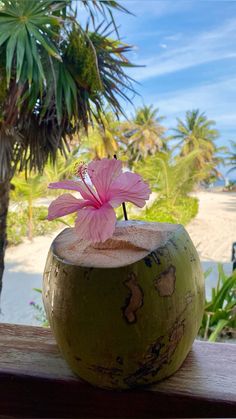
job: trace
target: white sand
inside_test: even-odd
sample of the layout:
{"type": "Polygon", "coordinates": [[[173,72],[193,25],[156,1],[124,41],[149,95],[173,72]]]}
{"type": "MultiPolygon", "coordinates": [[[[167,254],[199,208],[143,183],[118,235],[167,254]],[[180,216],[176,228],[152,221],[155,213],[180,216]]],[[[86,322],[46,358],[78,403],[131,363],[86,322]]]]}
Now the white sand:
{"type": "MultiPolygon", "coordinates": [[[[61,230],[57,230],[56,232],[43,236],[39,236],[34,238],[32,242],[25,238],[24,242],[18,245],[7,248],[5,260],[6,263],[14,263],[14,267],[10,270],[16,272],[37,273],[42,274],[46,260],[47,254],[54,237],[58,235],[61,230]]],[[[65,228],[64,226],[62,230],[65,228]]]]}
{"type": "Polygon", "coordinates": [[[236,193],[212,192],[199,192],[195,195],[199,200],[199,212],[197,216],[187,227],[187,229],[198,251],[201,261],[230,262],[231,259],[232,243],[236,241],[236,193]]]}
{"type": "MultiPolygon", "coordinates": [[[[6,322],[32,324],[38,324],[34,317],[34,311],[29,304],[29,300],[41,301],[41,296],[33,291],[33,287],[41,287],[42,275],[49,247],[53,239],[59,232],[59,230],[53,234],[46,236],[36,237],[31,243],[27,240],[23,243],[15,247],[8,247],[6,254],[6,267],[4,277],[4,283],[1,304],[3,314],[0,320],[6,322]]],[[[217,276],[216,271],[217,269],[216,262],[223,262],[228,274],[231,270],[231,254],[232,242],[236,241],[236,193],[199,192],[196,195],[199,199],[200,206],[198,216],[186,227],[194,243],[197,248],[205,271],[210,266],[214,268],[211,277],[209,278],[208,295],[211,287],[215,284],[217,276]]]]}

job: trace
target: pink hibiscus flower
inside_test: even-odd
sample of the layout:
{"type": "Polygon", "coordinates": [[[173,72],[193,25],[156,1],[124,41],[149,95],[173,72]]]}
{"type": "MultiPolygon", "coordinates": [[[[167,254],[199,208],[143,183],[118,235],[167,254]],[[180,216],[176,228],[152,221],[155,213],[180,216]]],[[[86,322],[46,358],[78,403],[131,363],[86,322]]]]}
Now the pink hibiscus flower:
{"type": "Polygon", "coordinates": [[[126,201],[133,203],[139,207],[143,207],[151,192],[147,184],[142,179],[140,175],[128,172],[122,173],[122,164],[120,160],[103,158],[105,159],[90,162],[86,170],[84,165],[79,167],[78,172],[80,179],[79,181],[67,180],[48,184],[51,189],[65,189],[79,192],[83,199],[78,199],[70,194],[64,194],[60,196],[51,203],[48,210],[48,221],[74,212],[78,212],[78,216],[75,223],[75,228],[81,238],[94,243],[99,242],[103,242],[112,236],[115,229],[116,219],[114,208],[126,201]],[[91,181],[92,185],[88,184],[85,177],[86,171],[91,181]]]}

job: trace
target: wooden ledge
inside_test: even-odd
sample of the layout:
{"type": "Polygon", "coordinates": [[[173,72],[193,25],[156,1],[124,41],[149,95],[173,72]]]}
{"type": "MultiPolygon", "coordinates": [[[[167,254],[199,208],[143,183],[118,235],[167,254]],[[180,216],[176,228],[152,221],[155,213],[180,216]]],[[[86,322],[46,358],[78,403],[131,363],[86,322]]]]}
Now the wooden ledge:
{"type": "Polygon", "coordinates": [[[208,417],[217,418],[236,417],[236,344],[216,344],[196,341],[191,352],[180,370],[172,377],[154,386],[143,389],[122,392],[97,389],[77,379],[69,369],[60,355],[50,330],[37,327],[0,324],[0,418],[7,418],[108,418],[162,418],[166,417],[179,418],[193,417],[204,418],[208,417]]]}

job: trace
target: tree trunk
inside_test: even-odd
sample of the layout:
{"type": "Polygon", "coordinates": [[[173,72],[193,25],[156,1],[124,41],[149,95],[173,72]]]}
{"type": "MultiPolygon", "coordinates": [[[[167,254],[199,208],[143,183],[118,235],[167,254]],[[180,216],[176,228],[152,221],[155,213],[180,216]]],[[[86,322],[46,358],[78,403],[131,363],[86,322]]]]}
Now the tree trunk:
{"type": "Polygon", "coordinates": [[[32,202],[32,198],[31,195],[28,201],[28,237],[31,242],[33,239],[33,209],[32,202]]]}
{"type": "Polygon", "coordinates": [[[0,294],[1,296],[2,284],[2,280],[4,268],[4,258],[7,241],[6,226],[8,208],[9,202],[10,180],[5,180],[7,181],[0,181],[0,294]]]}

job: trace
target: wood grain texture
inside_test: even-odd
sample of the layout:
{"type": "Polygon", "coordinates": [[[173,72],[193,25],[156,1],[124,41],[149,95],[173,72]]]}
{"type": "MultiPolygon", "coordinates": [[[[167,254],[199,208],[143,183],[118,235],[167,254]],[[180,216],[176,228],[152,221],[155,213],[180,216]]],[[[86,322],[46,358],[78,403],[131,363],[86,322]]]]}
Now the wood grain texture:
{"type": "Polygon", "coordinates": [[[191,352],[181,368],[175,375],[164,381],[148,388],[128,391],[115,391],[101,390],[93,387],[75,377],[69,369],[60,355],[50,330],[35,327],[0,324],[0,417],[40,418],[136,418],[193,417],[204,418],[208,417],[217,418],[236,417],[236,345],[231,344],[215,344],[196,341],[191,352]]]}

